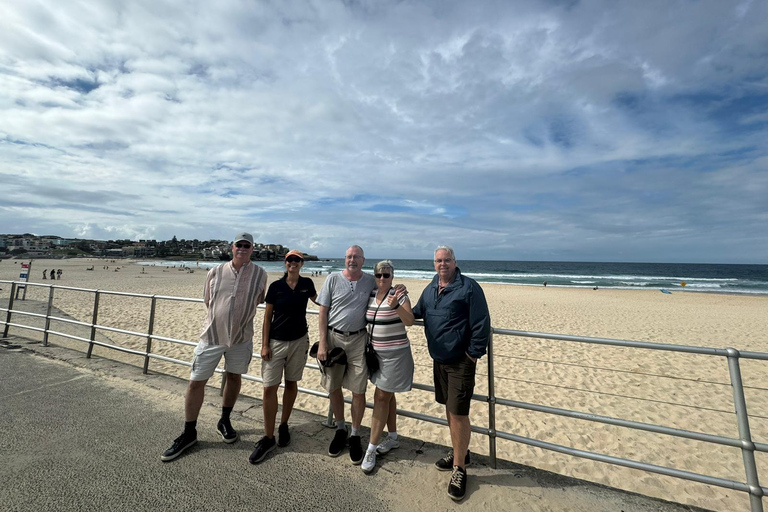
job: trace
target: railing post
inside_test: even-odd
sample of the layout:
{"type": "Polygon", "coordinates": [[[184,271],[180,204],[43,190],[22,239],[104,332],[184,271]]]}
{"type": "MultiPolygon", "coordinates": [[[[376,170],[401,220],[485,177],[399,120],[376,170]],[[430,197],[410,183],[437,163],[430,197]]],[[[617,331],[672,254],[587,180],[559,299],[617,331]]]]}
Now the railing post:
{"type": "Polygon", "coordinates": [[[740,353],[736,348],[727,348],[729,373],[732,387],[739,434],[742,444],[742,456],[749,489],[751,512],[763,512],[762,498],[763,492],[759,482],[755,458],[755,446],[751,438],[748,415],[739,363],[740,353]]]}
{"type": "Polygon", "coordinates": [[[54,289],[53,285],[49,285],[49,294],[46,315],[45,326],[43,338],[43,346],[48,346],[48,341],[50,322],[50,318],[52,309],[52,305],[54,296],[54,289]]]}
{"type": "Polygon", "coordinates": [[[326,419],[322,422],[321,421],[321,425],[322,425],[329,428],[335,428],[336,424],[334,419],[332,407],[329,402],[329,404],[328,411],[326,419]]]}
{"type": "Polygon", "coordinates": [[[488,423],[489,427],[489,451],[491,468],[496,469],[497,465],[496,440],[495,418],[496,414],[496,401],[494,375],[493,346],[493,331],[492,329],[488,340],[487,355],[488,377],[488,395],[489,419],[488,423]]]}
{"type": "Polygon", "coordinates": [[[11,319],[11,315],[12,315],[11,311],[13,308],[13,304],[16,291],[16,283],[12,281],[8,305],[5,325],[4,327],[3,338],[7,338],[8,336],[10,326],[9,326],[11,319]]]}
{"type": "Polygon", "coordinates": [[[149,323],[146,341],[146,352],[143,369],[143,373],[146,374],[148,373],[148,368],[150,359],[149,355],[152,349],[152,338],[156,305],[156,297],[154,294],[151,299],[150,315],[149,319],[149,323]]]}
{"type": "Polygon", "coordinates": [[[86,357],[91,358],[93,348],[96,334],[96,327],[98,319],[98,311],[99,305],[100,291],[96,289],[95,293],[93,310],[91,330],[90,336],[90,340],[88,348],[86,357]]]}

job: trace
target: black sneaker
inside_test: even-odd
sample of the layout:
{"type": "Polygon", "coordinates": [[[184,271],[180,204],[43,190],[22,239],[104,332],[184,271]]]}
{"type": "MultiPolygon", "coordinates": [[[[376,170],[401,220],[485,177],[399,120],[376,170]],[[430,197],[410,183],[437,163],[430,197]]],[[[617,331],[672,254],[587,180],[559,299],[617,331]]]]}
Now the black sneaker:
{"type": "Polygon", "coordinates": [[[264,436],[261,440],[256,443],[255,448],[251,455],[249,457],[249,462],[252,464],[257,464],[264,460],[267,454],[275,449],[276,443],[275,439],[264,436]]]}
{"type": "Polygon", "coordinates": [[[364,457],[364,453],[362,448],[360,436],[349,436],[349,451],[350,459],[353,465],[360,465],[364,457]]]}
{"type": "Polygon", "coordinates": [[[197,443],[197,438],[196,434],[188,434],[184,433],[176,438],[170,448],[167,449],[161,456],[161,460],[165,462],[173,460],[178,457],[187,449],[197,443]]]}
{"type": "MultiPolygon", "coordinates": [[[[448,471],[454,469],[454,454],[453,450],[450,450],[447,455],[435,462],[435,467],[439,470],[444,471],[448,471]]],[[[465,459],[464,463],[465,467],[470,465],[470,452],[468,449],[465,459]]]]}
{"type": "Polygon", "coordinates": [[[466,491],[467,475],[465,470],[458,466],[454,466],[450,482],[448,488],[448,494],[454,501],[458,501],[464,498],[466,491]]]}
{"type": "Polygon", "coordinates": [[[347,433],[346,429],[337,429],[334,438],[329,446],[328,455],[332,457],[336,457],[340,455],[346,445],[347,441],[347,433]]]}
{"type": "Polygon", "coordinates": [[[233,428],[228,420],[220,419],[217,425],[217,430],[221,436],[224,442],[229,444],[233,443],[237,440],[238,436],[237,432],[233,428]]]}
{"type": "Polygon", "coordinates": [[[291,437],[287,423],[283,423],[278,426],[277,447],[285,447],[289,445],[291,441],[291,437]]]}

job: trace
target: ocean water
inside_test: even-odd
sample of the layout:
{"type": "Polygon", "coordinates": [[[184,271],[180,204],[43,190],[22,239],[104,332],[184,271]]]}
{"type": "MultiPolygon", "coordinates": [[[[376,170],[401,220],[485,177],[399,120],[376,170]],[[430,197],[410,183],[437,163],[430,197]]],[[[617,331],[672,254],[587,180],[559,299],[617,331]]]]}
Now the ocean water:
{"type": "MultiPolygon", "coordinates": [[[[768,265],[692,264],[568,262],[490,261],[480,260],[459,260],[458,265],[462,272],[480,282],[496,283],[525,286],[542,286],[546,280],[547,286],[578,288],[644,289],[662,289],[673,292],[696,292],[750,294],[768,294],[768,265]]],[[[430,279],[435,275],[432,260],[402,259],[393,259],[396,276],[401,278],[430,279]]],[[[344,258],[307,261],[302,272],[320,271],[324,274],[344,269],[344,258]]],[[[198,264],[194,261],[179,262],[161,261],[150,261],[142,263],[166,266],[184,265],[194,268],[198,264]]],[[[256,262],[270,272],[284,271],[282,261],[256,262]]],[[[368,259],[364,268],[366,272],[372,273],[374,264],[379,260],[368,259]]],[[[199,262],[199,268],[211,268],[220,262],[199,262]]]]}

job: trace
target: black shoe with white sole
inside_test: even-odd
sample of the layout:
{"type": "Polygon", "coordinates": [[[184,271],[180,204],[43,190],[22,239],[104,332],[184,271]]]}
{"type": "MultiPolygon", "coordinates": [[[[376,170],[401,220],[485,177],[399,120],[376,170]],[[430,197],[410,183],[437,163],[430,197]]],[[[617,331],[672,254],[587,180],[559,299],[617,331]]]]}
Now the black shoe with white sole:
{"type": "Polygon", "coordinates": [[[191,434],[183,433],[182,435],[176,438],[170,448],[167,449],[161,456],[161,460],[165,462],[174,460],[181,455],[184,451],[197,443],[197,438],[196,434],[191,434]]]}
{"type": "Polygon", "coordinates": [[[459,501],[464,498],[466,492],[467,478],[466,470],[458,466],[454,466],[450,482],[447,491],[449,496],[455,501],[459,501]]]}
{"type": "Polygon", "coordinates": [[[233,443],[237,441],[238,435],[232,426],[229,420],[224,420],[220,419],[217,425],[217,431],[221,436],[224,442],[229,444],[233,443]]]}

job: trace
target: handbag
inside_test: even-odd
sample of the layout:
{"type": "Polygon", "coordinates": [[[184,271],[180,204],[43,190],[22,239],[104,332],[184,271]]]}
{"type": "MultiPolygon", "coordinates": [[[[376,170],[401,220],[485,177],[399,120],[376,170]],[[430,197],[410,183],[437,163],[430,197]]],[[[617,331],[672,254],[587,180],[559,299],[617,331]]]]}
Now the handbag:
{"type": "Polygon", "coordinates": [[[367,365],[369,377],[372,377],[375,373],[379,371],[380,367],[379,360],[377,355],[374,349],[371,339],[370,334],[366,343],[365,354],[366,365],[367,365]]]}
{"type": "Polygon", "coordinates": [[[372,377],[380,368],[380,363],[372,342],[372,336],[375,325],[375,319],[381,304],[379,304],[374,313],[373,319],[370,325],[366,342],[365,353],[365,358],[369,376],[372,377]]]}

